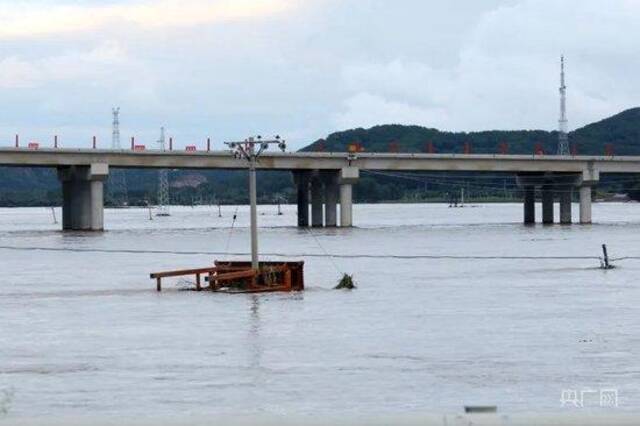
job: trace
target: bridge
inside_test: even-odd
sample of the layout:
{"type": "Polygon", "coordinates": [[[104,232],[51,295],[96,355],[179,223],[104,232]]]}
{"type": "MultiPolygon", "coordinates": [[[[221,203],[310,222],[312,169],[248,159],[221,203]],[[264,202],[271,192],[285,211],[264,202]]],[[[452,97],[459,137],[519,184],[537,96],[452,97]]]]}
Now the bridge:
{"type": "MultiPolygon", "coordinates": [[[[591,224],[591,189],[598,184],[601,174],[640,173],[640,156],[575,156],[472,154],[427,154],[318,152],[273,153],[265,152],[259,159],[258,169],[288,171],[292,172],[297,191],[298,227],[352,226],[352,201],[353,185],[358,182],[360,170],[383,171],[397,171],[502,172],[515,174],[524,194],[524,224],[536,223],[535,210],[536,190],[541,191],[542,207],[542,223],[554,224],[554,204],[557,198],[560,206],[560,224],[571,224],[573,191],[578,191],[580,198],[580,224],[591,224]],[[338,224],[338,199],[340,206],[340,220],[338,224]]],[[[224,169],[246,169],[246,164],[227,151],[180,152],[176,151],[129,150],[0,148],[0,166],[56,168],[62,185],[63,201],[63,230],[103,230],[103,186],[111,168],[224,169]]]]}

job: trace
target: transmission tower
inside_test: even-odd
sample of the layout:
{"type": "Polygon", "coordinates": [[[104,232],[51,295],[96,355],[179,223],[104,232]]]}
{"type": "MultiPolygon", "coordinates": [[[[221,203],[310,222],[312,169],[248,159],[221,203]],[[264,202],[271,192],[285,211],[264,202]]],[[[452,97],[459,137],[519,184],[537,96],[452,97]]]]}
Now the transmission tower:
{"type": "MultiPolygon", "coordinates": [[[[128,203],[128,192],[125,172],[120,169],[115,169],[110,173],[108,183],[108,196],[114,206],[126,206],[128,203]]],[[[119,119],[120,107],[112,108],[113,121],[112,122],[112,139],[111,150],[121,150],[120,139],[120,123],[119,119]]]]}
{"type": "MultiPolygon", "coordinates": [[[[169,194],[168,169],[161,169],[158,174],[159,178],[158,195],[158,211],[156,216],[170,216],[169,209],[169,194]]],[[[161,151],[166,151],[165,132],[164,126],[161,129],[161,134],[160,138],[158,142],[161,151]]]]}
{"type": "Polygon", "coordinates": [[[569,155],[570,153],[568,135],[568,123],[566,111],[566,98],[567,88],[565,82],[565,67],[564,56],[561,56],[561,71],[560,102],[560,111],[559,128],[558,155],[569,155]]]}

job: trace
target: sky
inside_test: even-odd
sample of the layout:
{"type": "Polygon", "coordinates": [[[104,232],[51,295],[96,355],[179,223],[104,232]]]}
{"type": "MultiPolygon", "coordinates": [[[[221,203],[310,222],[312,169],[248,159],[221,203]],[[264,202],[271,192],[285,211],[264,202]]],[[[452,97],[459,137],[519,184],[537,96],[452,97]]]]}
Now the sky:
{"type": "Polygon", "coordinates": [[[0,0],[0,145],[11,145],[17,132],[23,141],[36,141],[48,146],[57,133],[63,146],[88,146],[95,134],[101,147],[111,145],[111,107],[120,106],[123,146],[132,137],[152,148],[163,125],[178,147],[195,144],[201,147],[208,136],[219,149],[223,141],[243,139],[252,135],[282,135],[294,150],[336,131],[385,124],[413,124],[453,131],[557,128],[559,109],[559,56],[564,53],[567,62],[568,112],[572,130],[640,104],[640,57],[637,42],[640,38],[640,0],[303,0],[0,0]]]}

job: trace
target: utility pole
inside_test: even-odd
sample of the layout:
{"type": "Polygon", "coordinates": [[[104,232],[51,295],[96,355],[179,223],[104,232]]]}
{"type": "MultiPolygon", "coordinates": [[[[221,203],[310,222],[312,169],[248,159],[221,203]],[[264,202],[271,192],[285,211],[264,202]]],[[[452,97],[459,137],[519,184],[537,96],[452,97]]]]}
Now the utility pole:
{"type": "Polygon", "coordinates": [[[233,153],[235,158],[244,159],[248,162],[249,170],[249,187],[250,209],[251,235],[251,257],[252,269],[259,271],[258,239],[257,232],[257,192],[256,171],[258,159],[264,150],[268,149],[270,144],[277,144],[280,149],[284,152],[286,148],[286,142],[277,136],[272,140],[262,140],[262,136],[251,137],[241,142],[224,142],[229,146],[233,153]]]}

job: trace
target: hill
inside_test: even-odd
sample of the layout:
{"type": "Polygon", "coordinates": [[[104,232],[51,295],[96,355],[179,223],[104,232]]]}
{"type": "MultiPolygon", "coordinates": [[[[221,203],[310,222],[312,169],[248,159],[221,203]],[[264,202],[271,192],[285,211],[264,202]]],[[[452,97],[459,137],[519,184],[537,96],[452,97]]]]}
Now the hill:
{"type": "MultiPolygon", "coordinates": [[[[430,144],[437,153],[463,153],[465,144],[469,144],[472,153],[501,153],[502,144],[506,144],[507,152],[513,154],[532,154],[539,146],[548,154],[555,154],[559,133],[555,131],[532,130],[463,132],[446,132],[431,128],[416,126],[392,125],[382,125],[367,129],[359,128],[331,134],[325,139],[320,139],[302,150],[305,151],[345,151],[350,144],[359,143],[367,152],[428,152],[430,144]]],[[[606,145],[611,144],[616,155],[640,155],[640,108],[634,108],[603,120],[578,129],[569,134],[569,139],[577,154],[594,155],[604,154],[606,145]]]]}

